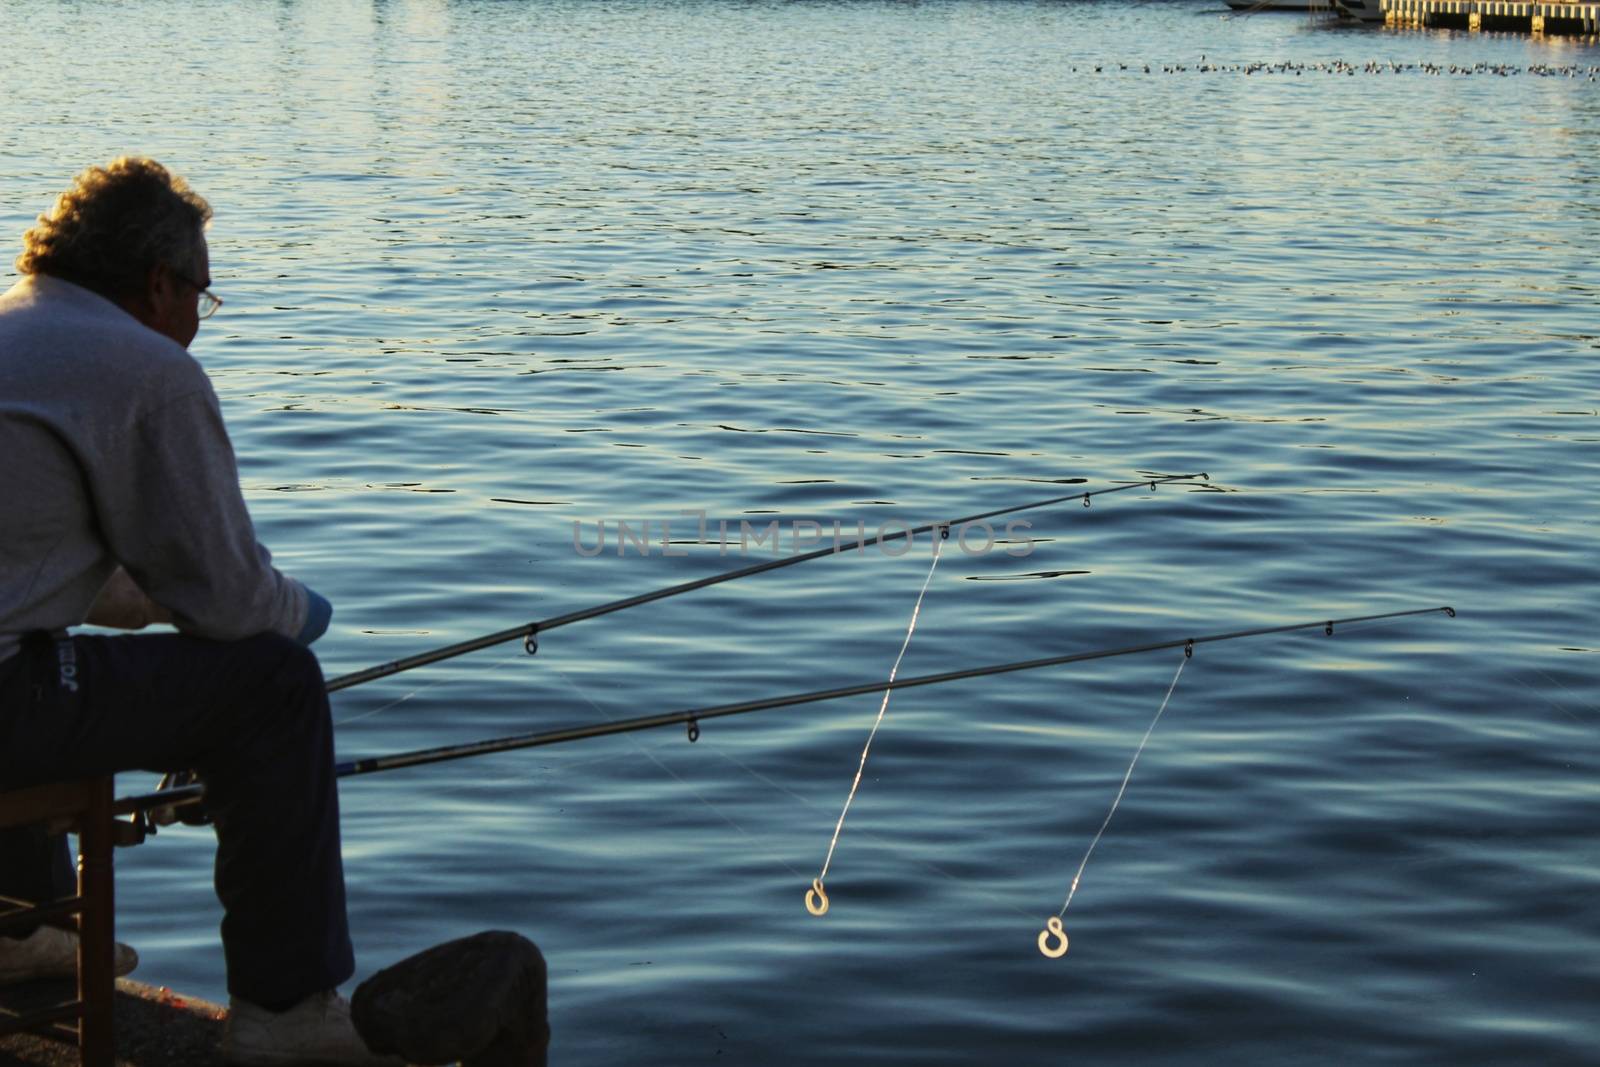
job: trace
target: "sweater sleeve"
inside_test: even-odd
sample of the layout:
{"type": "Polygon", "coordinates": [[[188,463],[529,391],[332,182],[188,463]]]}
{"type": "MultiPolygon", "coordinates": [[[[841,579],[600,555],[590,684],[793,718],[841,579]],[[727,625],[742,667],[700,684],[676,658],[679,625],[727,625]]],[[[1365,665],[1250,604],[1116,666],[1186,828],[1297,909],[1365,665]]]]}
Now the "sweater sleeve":
{"type": "Polygon", "coordinates": [[[268,631],[295,638],[306,625],[308,602],[306,589],[271,566],[271,554],[258,541],[239,484],[236,462],[214,390],[196,363],[190,373],[180,374],[182,391],[147,411],[130,413],[134,419],[113,458],[103,465],[91,488],[103,534],[112,553],[150,598],[170,611],[180,632],[230,641],[268,631]]]}

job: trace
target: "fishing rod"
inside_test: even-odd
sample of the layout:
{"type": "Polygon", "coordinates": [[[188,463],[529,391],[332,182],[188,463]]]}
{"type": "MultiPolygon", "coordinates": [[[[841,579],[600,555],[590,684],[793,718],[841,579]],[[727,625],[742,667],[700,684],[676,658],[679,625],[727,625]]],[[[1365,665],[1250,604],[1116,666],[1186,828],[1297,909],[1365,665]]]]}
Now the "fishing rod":
{"type": "MultiPolygon", "coordinates": [[[[484,740],[340,762],[335,767],[336,778],[353,777],[403,768],[676,725],[686,725],[690,742],[699,738],[699,721],[898,689],[941,684],[955,681],[1164,650],[1182,648],[1189,657],[1198,645],[1320,628],[1330,637],[1338,626],[1435,613],[1457,616],[1454,607],[1440,606],[1251,629],[968,668],[889,681],[879,680],[808,692],[484,740]]],[[[197,783],[119,799],[113,809],[119,815],[198,802],[204,794],[204,784],[197,783]]]]}
{"type": "Polygon", "coordinates": [[[1197,479],[1210,480],[1206,472],[1161,476],[1097,490],[1072,493],[949,520],[933,522],[905,530],[898,530],[796,555],[784,557],[657,589],[652,591],[509,628],[337,677],[327,683],[327,692],[332,692],[518,639],[532,652],[539,633],[662,599],[830,555],[857,550],[902,539],[912,540],[917,534],[952,528],[994,517],[1021,512],[1079,499],[1088,507],[1092,497],[1148,486],[1153,492],[1159,484],[1197,479]]]}

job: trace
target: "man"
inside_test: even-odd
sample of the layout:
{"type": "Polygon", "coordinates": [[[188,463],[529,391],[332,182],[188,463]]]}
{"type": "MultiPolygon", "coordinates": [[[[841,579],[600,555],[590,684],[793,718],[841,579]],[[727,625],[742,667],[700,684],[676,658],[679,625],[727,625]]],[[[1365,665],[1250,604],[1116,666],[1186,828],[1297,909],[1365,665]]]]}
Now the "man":
{"type": "MultiPolygon", "coordinates": [[[[214,882],[225,912],[221,930],[231,999],[223,1053],[232,1064],[388,1064],[363,1046],[335,989],[354,972],[345,905],[329,710],[320,667],[306,647],[325,631],[332,611],[325,599],[274,569],[250,522],[215,392],[188,349],[202,319],[215,310],[204,230],[212,211],[185,183],[151,160],[126,158],[84,171],[24,238],[17,284],[0,297],[0,789],[137,769],[197,768],[207,785],[205,804],[219,837],[214,882]],[[66,628],[87,622],[127,629],[171,621],[177,634],[69,637],[66,628]]],[[[71,970],[75,935],[43,926],[25,938],[0,938],[0,982],[71,970]]],[[[0,843],[0,891],[47,888],[62,877],[57,844],[12,834],[0,843]]],[[[118,967],[132,968],[132,953],[122,949],[118,967]]]]}

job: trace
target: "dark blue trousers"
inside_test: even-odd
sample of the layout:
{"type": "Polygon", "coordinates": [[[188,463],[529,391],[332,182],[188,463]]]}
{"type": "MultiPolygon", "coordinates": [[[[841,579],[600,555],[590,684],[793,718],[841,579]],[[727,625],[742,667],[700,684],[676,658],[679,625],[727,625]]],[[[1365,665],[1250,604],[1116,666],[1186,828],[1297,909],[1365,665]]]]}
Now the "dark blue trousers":
{"type": "MultiPolygon", "coordinates": [[[[225,911],[221,929],[230,994],[260,1005],[280,1007],[344,982],[355,970],[346,914],[330,712],[320,667],[311,651],[274,634],[227,643],[170,634],[54,638],[30,634],[22,651],[0,666],[0,787],[11,788],[138,769],[157,773],[186,768],[198,770],[206,783],[205,805],[218,833],[214,886],[225,911]]],[[[0,834],[0,894],[38,900],[63,888],[62,843],[26,831],[0,834]]]]}

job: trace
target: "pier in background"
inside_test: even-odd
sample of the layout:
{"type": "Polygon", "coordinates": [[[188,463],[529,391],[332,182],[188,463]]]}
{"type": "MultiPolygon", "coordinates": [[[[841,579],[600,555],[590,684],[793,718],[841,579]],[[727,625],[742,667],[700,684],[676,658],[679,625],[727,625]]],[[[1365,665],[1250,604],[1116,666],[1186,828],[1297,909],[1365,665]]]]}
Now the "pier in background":
{"type": "Polygon", "coordinates": [[[1475,31],[1501,31],[1537,34],[1594,35],[1600,32],[1600,3],[1544,2],[1510,2],[1506,0],[1379,0],[1387,24],[1392,26],[1460,29],[1475,31]]]}

